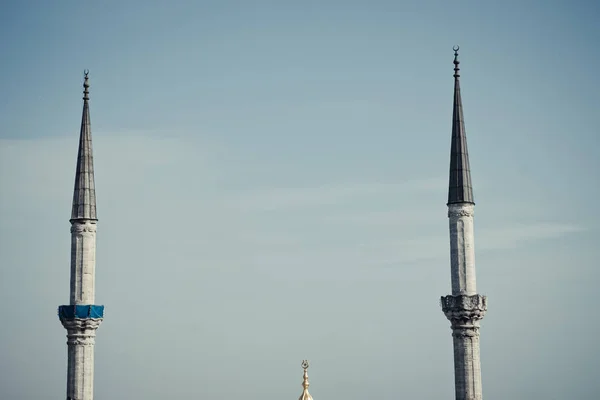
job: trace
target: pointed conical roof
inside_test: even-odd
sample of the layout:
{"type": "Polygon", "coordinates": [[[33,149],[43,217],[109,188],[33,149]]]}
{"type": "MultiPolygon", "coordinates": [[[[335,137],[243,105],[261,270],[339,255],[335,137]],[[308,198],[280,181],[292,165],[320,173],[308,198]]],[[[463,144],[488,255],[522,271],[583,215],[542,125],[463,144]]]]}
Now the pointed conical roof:
{"type": "Polygon", "coordinates": [[[459,47],[457,45],[454,49],[454,72],[454,97],[452,127],[452,133],[449,186],[448,205],[452,204],[469,203],[474,204],[469,161],[466,134],[463,113],[460,86],[460,80],[458,54],[459,47]]]}
{"type": "Polygon", "coordinates": [[[84,88],[84,100],[77,161],[77,167],[75,181],[71,220],[97,220],[96,209],[96,203],[93,160],[91,130],[89,108],[89,86],[88,71],[85,71],[84,88]]]}
{"type": "Polygon", "coordinates": [[[302,385],[303,387],[303,391],[300,397],[299,396],[299,400],[313,400],[312,396],[309,394],[308,390],[309,384],[307,370],[309,366],[309,362],[305,359],[302,363],[302,367],[304,370],[303,381],[302,385]]]}

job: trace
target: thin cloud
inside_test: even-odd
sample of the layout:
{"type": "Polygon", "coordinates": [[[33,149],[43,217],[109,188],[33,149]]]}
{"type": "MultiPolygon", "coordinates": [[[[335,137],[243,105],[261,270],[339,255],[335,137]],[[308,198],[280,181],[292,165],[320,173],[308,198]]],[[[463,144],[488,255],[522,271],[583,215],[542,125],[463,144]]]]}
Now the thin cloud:
{"type": "Polygon", "coordinates": [[[515,248],[526,242],[548,239],[555,239],[570,234],[583,232],[587,229],[583,226],[556,222],[545,222],[532,224],[516,223],[509,226],[494,228],[490,228],[481,232],[481,238],[476,237],[476,248],[482,251],[515,248]]]}
{"type": "Polygon", "coordinates": [[[324,220],[330,223],[343,224],[353,227],[361,226],[366,227],[373,228],[396,227],[405,225],[408,223],[412,224],[437,221],[445,216],[443,205],[437,211],[418,206],[412,207],[406,207],[399,210],[371,211],[354,213],[331,214],[324,217],[324,220]]]}
{"type": "MultiPolygon", "coordinates": [[[[366,243],[360,246],[362,251],[360,255],[363,259],[370,260],[372,264],[397,264],[420,261],[447,258],[449,254],[449,236],[422,236],[415,238],[366,243]]],[[[532,242],[544,240],[553,240],[569,234],[582,232],[587,230],[581,226],[559,223],[542,223],[528,224],[518,223],[507,226],[476,231],[475,236],[475,249],[476,253],[520,247],[532,242]]]]}
{"type": "Polygon", "coordinates": [[[243,208],[267,210],[275,210],[295,208],[326,206],[344,203],[351,199],[367,196],[378,195],[399,195],[411,193],[438,191],[448,182],[438,178],[429,178],[421,180],[414,180],[397,183],[365,183],[331,184],[314,187],[298,187],[262,189],[239,193],[230,200],[232,205],[243,208]]]}
{"type": "MultiPolygon", "coordinates": [[[[46,200],[60,198],[71,194],[74,177],[78,142],[78,135],[29,140],[0,139],[0,179],[3,187],[10,189],[19,204],[30,199],[40,202],[40,195],[46,200]]],[[[145,179],[148,171],[161,166],[179,163],[189,155],[189,159],[194,158],[194,162],[201,163],[202,156],[196,153],[192,155],[185,143],[178,139],[145,136],[137,132],[133,134],[95,134],[93,143],[97,186],[103,188],[102,193],[108,193],[110,188],[123,187],[138,183],[140,179],[145,179]]],[[[3,204],[9,200],[5,199],[3,204]]]]}
{"type": "MultiPolygon", "coordinates": [[[[387,230],[383,232],[369,231],[364,233],[365,242],[355,238],[341,243],[328,243],[316,245],[315,240],[299,239],[294,241],[293,235],[283,231],[274,231],[267,233],[263,230],[256,233],[261,240],[256,241],[254,251],[257,263],[262,268],[278,270],[283,266],[301,268],[306,271],[311,270],[321,276],[338,273],[338,266],[343,265],[344,274],[355,277],[362,269],[373,267],[400,268],[418,262],[447,260],[449,256],[449,239],[447,234],[428,235],[422,230],[416,235],[418,224],[399,227],[395,232],[387,230]],[[393,239],[375,239],[383,234],[389,234],[393,239]]],[[[477,231],[475,245],[477,255],[490,251],[521,247],[535,241],[554,240],[569,234],[585,231],[585,227],[560,223],[545,222],[529,224],[517,223],[497,228],[484,229],[477,231]]],[[[334,236],[336,229],[332,229],[330,234],[334,236]]],[[[325,231],[324,236],[330,235],[325,231]]],[[[356,225],[357,230],[362,229],[356,225]]]]}

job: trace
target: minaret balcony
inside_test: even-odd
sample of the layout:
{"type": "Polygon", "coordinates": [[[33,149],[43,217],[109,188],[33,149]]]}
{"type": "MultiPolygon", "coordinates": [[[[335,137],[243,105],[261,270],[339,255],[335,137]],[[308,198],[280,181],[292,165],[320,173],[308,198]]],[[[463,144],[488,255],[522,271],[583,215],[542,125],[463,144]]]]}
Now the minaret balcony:
{"type": "Polygon", "coordinates": [[[451,321],[453,325],[470,324],[476,323],[483,318],[487,310],[487,297],[475,293],[475,295],[450,295],[441,297],[441,303],[442,309],[447,318],[451,321]]]}
{"type": "Polygon", "coordinates": [[[58,309],[58,315],[61,320],[84,319],[103,319],[104,315],[104,305],[61,305],[58,309]]]}

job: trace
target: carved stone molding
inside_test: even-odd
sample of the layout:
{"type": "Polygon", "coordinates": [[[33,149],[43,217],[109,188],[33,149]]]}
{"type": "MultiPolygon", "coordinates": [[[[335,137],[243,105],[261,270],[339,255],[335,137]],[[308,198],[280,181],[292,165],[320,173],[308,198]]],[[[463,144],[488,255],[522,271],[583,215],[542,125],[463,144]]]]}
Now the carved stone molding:
{"type": "Polygon", "coordinates": [[[96,332],[102,321],[102,319],[90,319],[92,318],[82,319],[77,318],[71,319],[61,318],[61,322],[67,330],[67,344],[72,345],[93,346],[95,343],[95,338],[96,332]]]}
{"type": "Polygon", "coordinates": [[[478,325],[478,321],[483,318],[487,310],[487,297],[476,294],[474,295],[459,295],[455,296],[451,295],[441,297],[441,303],[442,309],[447,318],[451,321],[453,328],[470,328],[478,325]]]}
{"type": "Polygon", "coordinates": [[[93,346],[95,343],[95,334],[86,334],[88,335],[80,334],[68,334],[67,337],[67,345],[86,346],[93,346]]]}
{"type": "Polygon", "coordinates": [[[449,295],[441,297],[441,305],[445,312],[446,309],[459,310],[472,310],[477,309],[485,311],[487,310],[487,297],[477,294],[472,295],[449,295]]]}
{"type": "Polygon", "coordinates": [[[61,322],[65,329],[76,332],[87,331],[91,330],[95,331],[100,325],[103,319],[94,319],[90,318],[80,319],[79,318],[71,319],[61,318],[61,322]]]}
{"type": "Polygon", "coordinates": [[[473,217],[474,213],[474,206],[470,204],[453,204],[448,207],[448,218],[469,217],[473,217]]]}
{"type": "Polygon", "coordinates": [[[467,328],[463,327],[452,327],[453,332],[451,336],[459,338],[472,337],[478,337],[479,335],[479,327],[472,326],[467,328]]]}
{"type": "Polygon", "coordinates": [[[95,233],[97,227],[95,223],[74,221],[72,224],[71,229],[71,233],[95,233]]]}

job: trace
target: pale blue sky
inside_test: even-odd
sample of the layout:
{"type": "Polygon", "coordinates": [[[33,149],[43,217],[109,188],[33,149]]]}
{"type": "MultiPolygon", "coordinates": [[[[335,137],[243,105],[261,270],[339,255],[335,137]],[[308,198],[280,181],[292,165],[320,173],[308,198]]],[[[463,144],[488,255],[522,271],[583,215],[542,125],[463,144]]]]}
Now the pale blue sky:
{"type": "Polygon", "coordinates": [[[56,315],[56,306],[69,302],[69,219],[82,101],[82,71],[89,69],[98,204],[97,303],[106,305],[106,318],[96,337],[96,399],[200,398],[295,399],[301,394],[301,359],[311,359],[311,392],[316,399],[453,399],[452,333],[437,301],[451,290],[446,209],[452,98],[452,45],[460,44],[463,99],[476,201],[476,252],[479,292],[489,295],[489,312],[483,322],[481,351],[485,399],[594,399],[600,391],[600,316],[595,310],[600,264],[598,198],[600,95],[600,6],[594,1],[412,1],[246,1],[43,1],[3,2],[0,18],[0,298],[0,399],[22,400],[64,398],[66,383],[66,334],[56,315]]]}

